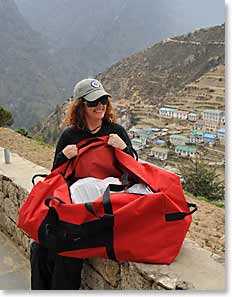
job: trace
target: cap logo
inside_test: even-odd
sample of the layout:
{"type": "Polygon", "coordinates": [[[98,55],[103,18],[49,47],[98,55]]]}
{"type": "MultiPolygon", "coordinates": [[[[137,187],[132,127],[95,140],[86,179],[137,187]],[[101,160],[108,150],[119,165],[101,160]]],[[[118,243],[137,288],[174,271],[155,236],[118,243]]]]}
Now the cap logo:
{"type": "Polygon", "coordinates": [[[101,83],[96,80],[92,80],[90,84],[91,84],[92,87],[97,88],[102,87],[101,83]]]}

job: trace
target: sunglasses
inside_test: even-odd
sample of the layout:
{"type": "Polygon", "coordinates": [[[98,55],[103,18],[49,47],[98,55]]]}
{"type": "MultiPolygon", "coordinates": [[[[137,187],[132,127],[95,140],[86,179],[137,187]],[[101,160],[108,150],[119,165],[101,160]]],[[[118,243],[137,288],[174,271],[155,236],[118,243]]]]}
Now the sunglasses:
{"type": "Polygon", "coordinates": [[[104,97],[101,97],[98,99],[94,101],[89,101],[85,100],[84,102],[86,102],[86,105],[89,107],[96,107],[99,103],[99,102],[103,105],[107,105],[109,101],[108,97],[106,96],[102,96],[104,97]]]}

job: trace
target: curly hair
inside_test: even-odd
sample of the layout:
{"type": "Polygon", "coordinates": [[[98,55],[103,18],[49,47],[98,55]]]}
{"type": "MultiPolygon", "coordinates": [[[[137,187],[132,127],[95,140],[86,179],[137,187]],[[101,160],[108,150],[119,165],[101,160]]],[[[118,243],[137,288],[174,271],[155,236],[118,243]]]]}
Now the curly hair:
{"type": "MultiPolygon", "coordinates": [[[[74,101],[70,103],[69,107],[68,108],[65,119],[65,123],[69,126],[75,125],[78,129],[84,130],[88,128],[87,125],[85,115],[85,104],[83,98],[78,98],[80,99],[74,99],[74,101]]],[[[115,123],[116,121],[116,116],[112,106],[111,99],[109,96],[109,101],[107,105],[106,111],[104,116],[103,121],[110,123],[115,123]]]]}

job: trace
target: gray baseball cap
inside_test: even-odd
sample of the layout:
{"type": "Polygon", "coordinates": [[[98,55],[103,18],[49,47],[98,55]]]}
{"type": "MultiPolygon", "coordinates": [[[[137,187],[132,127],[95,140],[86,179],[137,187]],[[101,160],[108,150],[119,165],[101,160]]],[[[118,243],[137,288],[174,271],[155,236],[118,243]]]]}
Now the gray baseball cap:
{"type": "Polygon", "coordinates": [[[78,99],[79,98],[83,98],[88,101],[94,101],[101,97],[105,95],[107,95],[111,97],[111,95],[105,91],[102,85],[98,80],[91,78],[86,78],[88,79],[84,79],[76,83],[73,93],[74,98],[78,99]]]}

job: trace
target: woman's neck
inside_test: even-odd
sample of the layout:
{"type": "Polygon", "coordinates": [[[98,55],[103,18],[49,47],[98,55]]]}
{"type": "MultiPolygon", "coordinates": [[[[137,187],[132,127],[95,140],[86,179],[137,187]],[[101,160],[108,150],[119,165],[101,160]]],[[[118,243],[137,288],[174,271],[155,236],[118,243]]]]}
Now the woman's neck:
{"type": "Polygon", "coordinates": [[[87,120],[87,127],[89,132],[91,132],[95,133],[99,131],[102,125],[102,120],[95,121],[91,121],[87,120]]]}

